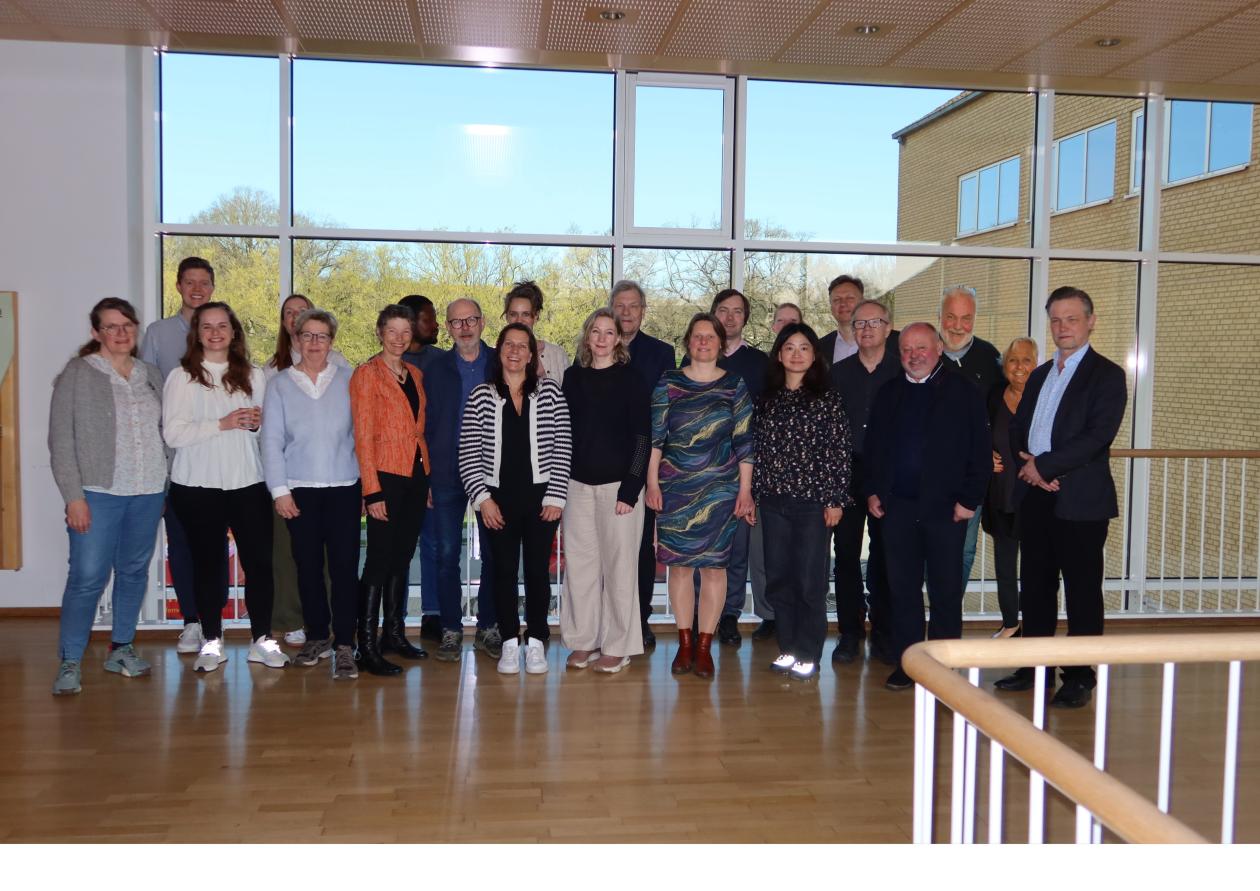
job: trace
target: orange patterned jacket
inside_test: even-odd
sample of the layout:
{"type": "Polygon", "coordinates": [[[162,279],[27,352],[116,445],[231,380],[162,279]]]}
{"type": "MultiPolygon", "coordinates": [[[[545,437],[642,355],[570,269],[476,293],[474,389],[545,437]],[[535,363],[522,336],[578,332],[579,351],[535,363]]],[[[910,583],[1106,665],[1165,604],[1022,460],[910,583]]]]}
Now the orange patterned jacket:
{"type": "Polygon", "coordinates": [[[354,371],[349,385],[357,454],[360,471],[363,497],[381,492],[378,471],[410,477],[418,447],[426,474],[430,471],[429,453],[424,436],[426,399],[421,372],[409,363],[402,364],[415,383],[419,396],[419,412],[413,420],[410,406],[394,374],[378,353],[354,371]]]}

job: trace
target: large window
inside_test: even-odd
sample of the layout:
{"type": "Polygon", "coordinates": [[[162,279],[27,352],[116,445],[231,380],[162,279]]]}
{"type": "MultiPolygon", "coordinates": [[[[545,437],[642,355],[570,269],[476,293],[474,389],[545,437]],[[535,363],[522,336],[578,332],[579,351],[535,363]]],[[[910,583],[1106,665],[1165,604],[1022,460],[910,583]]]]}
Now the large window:
{"type": "Polygon", "coordinates": [[[1020,160],[1017,156],[963,175],[958,182],[958,236],[965,236],[1016,223],[1019,214],[1020,160]]]}
{"type": "Polygon", "coordinates": [[[1116,122],[1113,120],[1063,138],[1055,142],[1054,191],[1054,210],[1063,211],[1098,203],[1111,199],[1114,193],[1116,138],[1116,122]]]}
{"type": "MultiPolygon", "coordinates": [[[[1252,136],[1252,106],[1248,104],[1181,100],[1172,100],[1166,104],[1165,159],[1163,182],[1169,185],[1196,180],[1209,176],[1241,169],[1250,163],[1252,136]]],[[[1144,112],[1136,112],[1133,125],[1135,136],[1131,181],[1134,192],[1139,188],[1144,134],[1144,112]]]]}

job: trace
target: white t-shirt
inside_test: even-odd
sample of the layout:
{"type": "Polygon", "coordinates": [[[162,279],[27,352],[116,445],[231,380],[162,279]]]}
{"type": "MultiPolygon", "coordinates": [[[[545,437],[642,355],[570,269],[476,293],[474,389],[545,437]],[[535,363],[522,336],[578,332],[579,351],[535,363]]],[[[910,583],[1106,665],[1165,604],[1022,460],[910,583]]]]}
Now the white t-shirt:
{"type": "Polygon", "coordinates": [[[195,381],[182,367],[175,368],[165,380],[163,402],[163,433],[167,444],[175,450],[170,481],[184,486],[235,490],[262,482],[264,478],[258,443],[258,432],[241,429],[219,430],[219,422],[225,416],[238,408],[263,406],[266,382],[263,370],[254,366],[251,371],[252,395],[237,391],[229,395],[220,383],[228,363],[205,362],[204,366],[215,386],[208,388],[195,381]]]}

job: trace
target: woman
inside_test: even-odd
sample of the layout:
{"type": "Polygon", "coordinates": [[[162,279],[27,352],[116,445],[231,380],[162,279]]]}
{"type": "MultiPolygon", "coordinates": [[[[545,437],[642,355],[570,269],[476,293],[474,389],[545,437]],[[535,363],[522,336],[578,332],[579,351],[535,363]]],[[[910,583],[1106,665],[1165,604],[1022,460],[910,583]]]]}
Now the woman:
{"type": "Polygon", "coordinates": [[[132,304],[119,298],[104,298],[90,312],[91,338],[55,379],[49,421],[49,444],[52,473],[65,503],[69,550],[69,570],[60,611],[60,667],[53,685],[53,695],[76,694],[81,690],[81,662],[88,644],[100,597],[113,572],[111,648],[103,668],[128,678],[150,673],[151,665],[136,654],[133,641],[165,495],[167,468],[161,433],[161,371],[136,357],[138,320],[132,304]]]}
{"type": "Polygon", "coordinates": [[[1002,358],[1005,381],[992,389],[988,399],[989,416],[993,445],[993,476],[990,483],[981,517],[982,527],[993,539],[999,606],[1002,616],[1002,627],[994,633],[993,638],[1009,638],[1019,634],[1018,539],[1015,518],[1014,492],[1018,465],[1011,451],[1010,426],[1022,397],[1028,378],[1037,365],[1037,344],[1029,338],[1019,336],[1008,346],[1002,358]]]}
{"type": "MultiPolygon", "coordinates": [[[[516,282],[505,296],[503,318],[508,323],[521,323],[532,331],[542,312],[545,298],[541,289],[533,280],[516,282]]],[[[569,365],[569,359],[563,348],[556,344],[537,338],[539,358],[538,375],[560,384],[569,365]]]]}
{"type": "Polygon", "coordinates": [[[353,653],[361,500],[350,399],[350,372],[330,361],[338,323],[331,313],[307,308],[294,323],[300,350],[300,362],[275,376],[268,385],[262,426],[262,457],[267,486],[274,503],[276,515],[283,518],[291,535],[291,558],[296,567],[305,633],[304,642],[294,662],[308,667],[333,654],[333,679],[352,679],[358,676],[353,653]],[[331,618],[324,569],[326,558],[331,579],[331,618]]]}
{"type": "Polygon", "coordinates": [[[767,579],[765,592],[774,610],[780,654],[771,665],[772,670],[804,680],[815,678],[827,633],[826,588],[803,569],[824,563],[831,534],[850,502],[851,447],[848,423],[840,393],[829,386],[828,373],[813,329],[800,323],[789,323],[779,332],[771,352],[764,391],[754,413],[755,440],[753,488],[763,525],[767,579]]]}
{"type": "Polygon", "coordinates": [[[559,520],[566,502],[571,452],[569,412],[563,394],[555,381],[538,377],[538,345],[528,325],[511,322],[499,334],[496,349],[499,361],[492,380],[474,387],[464,410],[460,434],[459,471],[466,493],[487,528],[492,555],[494,604],[503,643],[497,671],[515,675],[520,669],[520,633],[517,576],[522,549],[524,557],[526,635],[525,672],[539,675],[548,669],[543,643],[549,638],[547,619],[551,593],[549,560],[559,520]]]}
{"type": "Polygon", "coordinates": [[[691,362],[685,368],[664,372],[654,391],[652,402],[652,451],[648,469],[646,505],[657,512],[658,559],[669,567],[668,587],[679,635],[679,648],[671,668],[676,675],[693,670],[698,677],[712,678],[714,670],[710,647],[726,593],[726,570],[738,521],[752,521],[754,507],[751,492],[753,439],[751,429],[752,406],[742,378],[717,366],[725,350],[725,328],[709,313],[698,313],[690,320],[683,343],[691,362]],[[692,629],[696,602],[691,571],[698,566],[701,576],[699,633],[693,642],[692,629]]]}
{"type": "Polygon", "coordinates": [[[572,426],[572,465],[564,511],[565,551],[575,557],[567,562],[560,620],[563,641],[572,650],[566,665],[577,670],[593,664],[595,672],[617,673],[629,663],[630,657],[643,652],[637,588],[638,552],[643,522],[643,507],[639,497],[644,485],[650,445],[650,397],[642,378],[630,366],[619,323],[610,308],[599,308],[586,319],[576,352],[576,364],[566,370],[563,387],[572,426]]]}
{"type": "Polygon", "coordinates": [[[194,574],[194,591],[205,639],[194,665],[194,671],[213,672],[228,658],[223,650],[221,613],[223,541],[230,527],[246,577],[245,594],[252,639],[247,660],[280,669],[290,661],[270,635],[274,591],[272,573],[272,524],[258,443],[262,404],[266,385],[263,371],[250,363],[243,328],[226,303],[208,302],[196,308],[191,319],[186,354],[164,383],[163,425],[166,442],[175,452],[171,470],[171,501],[189,538],[194,574]]]}
{"type": "Polygon", "coordinates": [[[367,551],[358,594],[358,659],[363,668],[376,675],[398,675],[403,668],[384,659],[383,652],[393,652],[406,659],[427,659],[428,652],[406,640],[404,627],[410,563],[417,546],[428,495],[430,464],[425,436],[425,396],[421,371],[401,358],[411,344],[414,316],[409,308],[389,304],[378,315],[376,330],[383,349],[356,370],[350,381],[350,396],[362,493],[367,515],[367,551]],[[384,628],[378,643],[377,630],[383,603],[384,628]]]}
{"type": "MultiPolygon", "coordinates": [[[[273,620],[275,626],[286,630],[283,635],[284,643],[300,648],[307,640],[302,626],[303,613],[298,590],[298,579],[292,557],[289,530],[280,514],[273,514],[273,565],[275,590],[273,620]]],[[[300,362],[301,354],[296,338],[295,322],[302,313],[314,307],[303,294],[292,294],[282,302],[275,351],[263,368],[268,384],[279,374],[300,362]]],[[[332,350],[327,358],[329,362],[349,370],[351,366],[340,352],[332,350]]]]}

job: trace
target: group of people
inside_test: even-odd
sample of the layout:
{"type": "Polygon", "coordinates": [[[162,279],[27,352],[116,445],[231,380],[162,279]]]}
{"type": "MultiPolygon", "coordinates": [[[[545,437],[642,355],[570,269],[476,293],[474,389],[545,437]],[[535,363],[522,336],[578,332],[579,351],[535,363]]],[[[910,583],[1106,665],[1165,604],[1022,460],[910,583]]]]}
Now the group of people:
{"type": "MultiPolygon", "coordinates": [[[[768,355],[742,340],[751,305],[738,289],[723,290],[687,324],[681,368],[671,346],[641,331],[647,298],[637,282],[621,281],[583,324],[572,366],[564,349],[534,335],[544,298],[535,282],[519,282],[504,296],[504,325],[493,348],[481,339],[486,321],[477,301],[461,297],[444,308],[452,350],[436,347],[437,313],[431,301],[413,294],[379,311],[379,352],[356,369],[335,349],[338,319],[296,294],[283,301],[275,353],[262,368],[251,364],[241,324],[227,303],[213,301],[214,271],[206,260],[190,256],[177,269],[181,312],[150,325],[140,344],[135,308],[120,298],[103,299],[90,311],[91,337],[54,383],[49,438],[53,473],[65,503],[70,553],[54,693],[79,693],[83,659],[100,595],[114,576],[112,641],[105,669],[130,677],[151,671],[132,645],[159,521],[165,518],[170,568],[184,624],[177,647],[203,673],[225,662],[221,613],[226,600],[229,528],[245,575],[251,662],[280,669],[291,661],[271,632],[279,627],[302,667],[330,659],[334,679],[402,673],[394,660],[429,656],[405,634],[410,561],[420,545],[423,638],[435,639],[439,660],[460,660],[464,636],[459,561],[465,508],[474,507],[483,560],[474,644],[506,674],[547,672],[551,553],[562,521],[567,562],[559,626],[569,667],[615,674],[656,642],[650,624],[657,560],[665,564],[679,641],[671,671],[713,677],[712,642],[736,643],[750,575],[760,638],[778,641],[771,669],[804,680],[817,676],[827,635],[827,573],[834,544],[838,636],[832,662],[854,662],[871,623],[871,653],[895,666],[887,687],[909,687],[899,656],[923,634],[923,581],[927,581],[930,637],[957,637],[981,516],[995,543],[1003,626],[998,635],[1027,634],[1054,634],[1059,574],[1067,589],[1069,633],[1102,633],[1102,547],[1116,501],[1106,457],[1125,405],[1124,371],[1088,349],[1094,309],[1085,291],[1060,287],[1046,304],[1058,352],[1038,369],[1034,342],[1020,337],[1003,354],[973,334],[978,301],[970,288],[947,289],[938,321],[893,331],[887,306],[865,298],[861,280],[841,275],[828,288],[836,330],[820,339],[792,303],[778,306],[768,355]],[[360,522],[366,513],[367,553],[359,571],[360,522]],[[864,580],[860,563],[864,529],[871,541],[864,580]],[[524,623],[517,606],[524,576],[524,623]]],[[[1067,669],[1058,704],[1083,706],[1093,682],[1088,668],[1067,669]]],[[[1032,674],[1021,670],[998,685],[1026,690],[1032,674]]]]}

